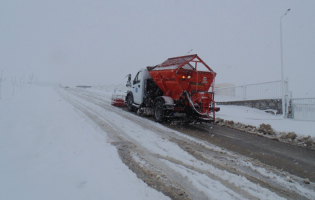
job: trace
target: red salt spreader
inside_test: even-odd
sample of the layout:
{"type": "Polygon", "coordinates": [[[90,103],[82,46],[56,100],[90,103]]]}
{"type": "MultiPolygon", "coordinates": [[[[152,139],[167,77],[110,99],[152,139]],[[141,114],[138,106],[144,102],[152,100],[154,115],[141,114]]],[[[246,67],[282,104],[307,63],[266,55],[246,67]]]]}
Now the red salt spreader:
{"type": "Polygon", "coordinates": [[[219,108],[215,108],[214,93],[213,92],[216,73],[204,62],[200,59],[198,54],[170,58],[158,65],[139,70],[132,83],[130,75],[127,84],[129,88],[126,97],[127,108],[131,111],[135,111],[141,115],[153,115],[157,122],[178,120],[186,123],[195,122],[215,122],[215,112],[220,110],[219,108]]]}

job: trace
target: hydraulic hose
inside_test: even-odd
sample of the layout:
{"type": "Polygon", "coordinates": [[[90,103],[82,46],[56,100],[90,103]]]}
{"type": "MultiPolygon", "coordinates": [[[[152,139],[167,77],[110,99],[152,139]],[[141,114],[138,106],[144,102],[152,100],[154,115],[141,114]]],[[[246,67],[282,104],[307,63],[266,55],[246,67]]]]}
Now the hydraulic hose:
{"type": "Polygon", "coordinates": [[[194,107],[194,105],[190,97],[189,96],[187,91],[185,89],[184,92],[185,92],[190,104],[191,104],[191,106],[194,110],[194,111],[200,115],[209,117],[208,114],[205,114],[201,113],[195,109],[197,108],[194,107]]]}

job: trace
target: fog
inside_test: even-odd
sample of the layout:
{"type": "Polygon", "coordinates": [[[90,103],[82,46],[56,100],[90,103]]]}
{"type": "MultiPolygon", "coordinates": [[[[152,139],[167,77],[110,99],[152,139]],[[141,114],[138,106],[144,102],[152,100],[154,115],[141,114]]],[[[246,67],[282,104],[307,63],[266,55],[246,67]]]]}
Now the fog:
{"type": "Polygon", "coordinates": [[[178,0],[146,1],[124,1],[120,0],[112,1],[96,0],[92,1],[76,0],[57,0],[53,1],[33,0],[24,1],[18,0],[2,1],[0,3],[0,70],[5,78],[22,77],[28,78],[30,74],[34,74],[38,81],[57,82],[68,86],[83,85],[100,85],[124,83],[124,77],[130,73],[134,74],[140,68],[161,63],[171,57],[189,54],[198,54],[217,74],[216,83],[230,83],[236,85],[281,80],[280,19],[290,7],[290,12],[282,18],[283,54],[284,76],[289,78],[289,85],[294,97],[315,97],[314,85],[315,63],[315,2],[311,0],[296,1],[292,0],[262,1],[240,0],[218,1],[182,1],[178,0]]]}

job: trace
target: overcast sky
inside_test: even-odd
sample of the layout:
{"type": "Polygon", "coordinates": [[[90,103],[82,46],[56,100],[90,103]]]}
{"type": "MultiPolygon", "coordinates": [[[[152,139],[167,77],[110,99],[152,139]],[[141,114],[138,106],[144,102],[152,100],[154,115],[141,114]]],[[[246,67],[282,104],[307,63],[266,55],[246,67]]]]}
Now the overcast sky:
{"type": "Polygon", "coordinates": [[[282,18],[283,32],[283,48],[285,76],[289,78],[290,88],[293,92],[294,97],[315,96],[315,0],[235,0],[197,1],[163,0],[159,1],[95,0],[56,0],[52,1],[44,0],[0,0],[0,69],[5,77],[27,77],[33,73],[42,81],[50,81],[72,86],[80,84],[99,85],[122,83],[128,72],[134,74],[140,68],[161,63],[170,57],[186,55],[189,50],[194,49],[190,54],[198,54],[217,74],[216,83],[231,83],[237,85],[277,80],[281,80],[280,37],[280,17],[290,8],[290,12],[282,18]]]}

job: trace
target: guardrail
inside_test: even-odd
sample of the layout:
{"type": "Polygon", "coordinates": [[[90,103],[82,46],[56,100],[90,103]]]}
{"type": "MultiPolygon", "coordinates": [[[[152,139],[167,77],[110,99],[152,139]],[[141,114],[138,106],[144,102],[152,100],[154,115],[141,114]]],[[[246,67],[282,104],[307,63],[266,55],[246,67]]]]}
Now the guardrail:
{"type": "Polygon", "coordinates": [[[315,121],[315,98],[292,98],[290,104],[291,102],[292,115],[294,119],[301,120],[306,120],[315,121]]]}

